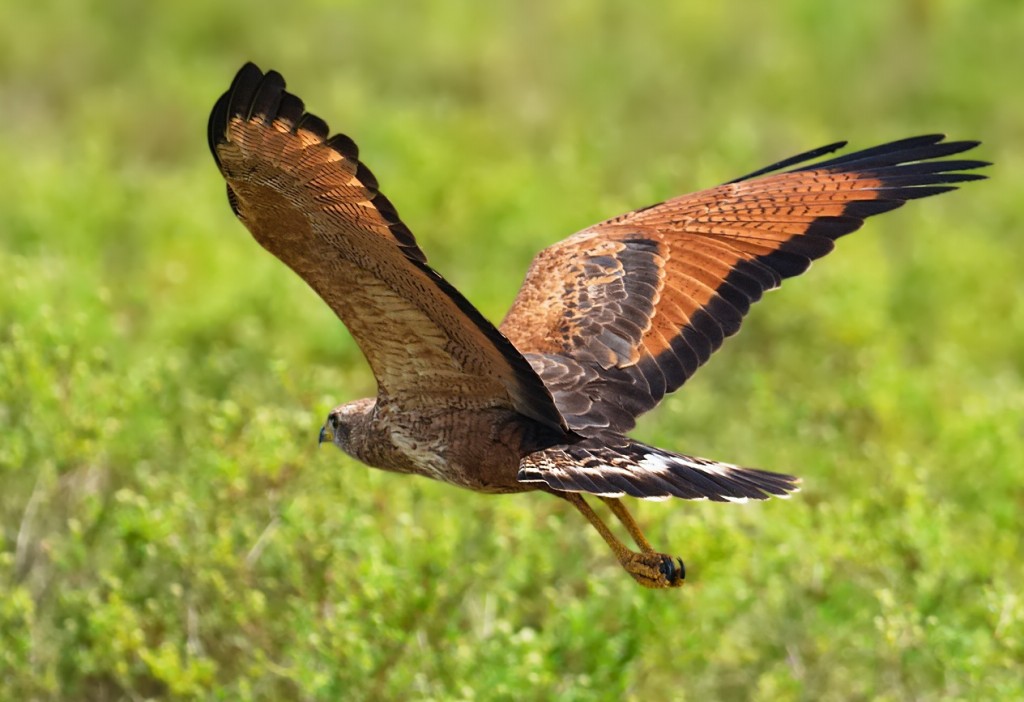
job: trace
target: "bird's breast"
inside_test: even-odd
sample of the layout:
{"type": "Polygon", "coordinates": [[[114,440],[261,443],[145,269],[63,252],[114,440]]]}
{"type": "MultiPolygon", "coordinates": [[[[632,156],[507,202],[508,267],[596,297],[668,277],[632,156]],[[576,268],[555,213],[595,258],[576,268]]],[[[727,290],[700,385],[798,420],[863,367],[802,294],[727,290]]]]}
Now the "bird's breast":
{"type": "Polygon", "coordinates": [[[495,493],[520,492],[531,488],[517,481],[520,458],[521,431],[509,411],[486,408],[474,411],[450,411],[427,413],[409,413],[405,416],[392,415],[385,429],[390,456],[382,457],[388,465],[377,465],[383,468],[413,473],[475,491],[495,493]]]}

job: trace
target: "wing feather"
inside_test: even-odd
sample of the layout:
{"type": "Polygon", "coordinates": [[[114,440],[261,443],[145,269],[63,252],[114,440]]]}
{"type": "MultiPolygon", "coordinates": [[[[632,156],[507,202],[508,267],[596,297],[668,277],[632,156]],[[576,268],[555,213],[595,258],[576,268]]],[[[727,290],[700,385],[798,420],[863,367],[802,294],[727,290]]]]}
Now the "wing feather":
{"type": "Polygon", "coordinates": [[[861,227],[865,218],[900,207],[907,201],[951,191],[957,184],[985,178],[970,171],[990,164],[972,159],[943,159],[974,148],[978,141],[944,141],[943,135],[928,135],[898,141],[814,163],[806,164],[845,145],[842,141],[784,160],[727,184],[630,212],[594,226],[544,250],[535,259],[501,329],[528,358],[552,390],[557,405],[571,408],[570,426],[579,431],[629,431],[637,417],[685,382],[740,325],[751,305],[785,279],[799,274],[834,248],[836,239],[861,227]]]}
{"type": "Polygon", "coordinates": [[[358,147],[345,135],[330,136],[326,122],[306,112],[301,100],[288,92],[280,74],[247,64],[240,70],[230,88],[215,104],[209,122],[209,146],[226,181],[232,209],[258,242],[301,276],[333,309],[349,329],[373,369],[382,398],[407,406],[444,402],[463,407],[508,407],[559,431],[567,428],[547,389],[520,352],[461,295],[426,263],[426,257],[390,201],[380,192],[376,178],[358,158],[358,147]]]}

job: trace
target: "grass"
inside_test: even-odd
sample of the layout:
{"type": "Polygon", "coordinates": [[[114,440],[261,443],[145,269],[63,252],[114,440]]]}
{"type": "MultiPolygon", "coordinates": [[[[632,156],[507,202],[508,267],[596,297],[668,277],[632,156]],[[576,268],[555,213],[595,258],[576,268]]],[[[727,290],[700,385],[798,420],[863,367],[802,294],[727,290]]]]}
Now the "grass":
{"type": "Polygon", "coordinates": [[[0,4],[0,158],[0,521],[0,698],[32,700],[250,699],[871,700],[1014,699],[1024,697],[1024,307],[1020,65],[1024,10],[1014,2],[816,3],[436,3],[421,7],[353,2],[233,2],[189,6],[126,2],[0,4]],[[601,218],[672,195],[724,181],[792,153],[843,137],[860,147],[933,130],[986,141],[977,155],[997,162],[990,180],[873,220],[806,276],[772,294],[698,376],[642,423],[639,436],[669,448],[803,475],[806,488],[795,499],[741,507],[678,502],[636,507],[656,546],[686,558],[691,580],[681,592],[644,592],[627,577],[579,516],[544,494],[494,498],[364,469],[314,442],[329,407],[373,391],[372,376],[340,324],[302,282],[257,246],[231,215],[203,136],[208,109],[244,60],[281,70],[312,110],[352,137],[436,266],[492,319],[501,318],[534,251],[601,218]]]}

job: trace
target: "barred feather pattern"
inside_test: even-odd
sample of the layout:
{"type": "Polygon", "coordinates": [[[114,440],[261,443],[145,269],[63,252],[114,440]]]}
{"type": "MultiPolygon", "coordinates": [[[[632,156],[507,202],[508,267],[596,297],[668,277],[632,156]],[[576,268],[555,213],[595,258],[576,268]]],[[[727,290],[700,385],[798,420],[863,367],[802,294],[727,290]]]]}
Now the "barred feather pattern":
{"type": "Polygon", "coordinates": [[[521,462],[518,479],[522,482],[541,482],[558,491],[582,492],[608,497],[632,496],[650,500],[663,500],[674,497],[692,500],[708,500],[720,502],[744,502],[772,497],[785,497],[799,489],[799,480],[793,476],[733,465],[702,458],[674,453],[647,445],[618,434],[604,433],[597,437],[569,446],[552,448],[529,455],[521,462]]]}
{"type": "Polygon", "coordinates": [[[835,247],[835,240],[862,227],[865,218],[898,208],[907,201],[955,190],[955,184],[985,178],[979,174],[962,172],[990,165],[983,161],[943,158],[975,148],[976,141],[945,141],[942,134],[906,139],[779,173],[765,174],[835,150],[845,143],[832,144],[785,160],[727,184],[646,207],[600,223],[545,249],[535,258],[517,297],[499,329],[523,352],[553,393],[571,428],[584,434],[609,428],[625,434],[639,417],[684,383],[740,326],[751,305],[787,278],[798,275],[835,247]]]}

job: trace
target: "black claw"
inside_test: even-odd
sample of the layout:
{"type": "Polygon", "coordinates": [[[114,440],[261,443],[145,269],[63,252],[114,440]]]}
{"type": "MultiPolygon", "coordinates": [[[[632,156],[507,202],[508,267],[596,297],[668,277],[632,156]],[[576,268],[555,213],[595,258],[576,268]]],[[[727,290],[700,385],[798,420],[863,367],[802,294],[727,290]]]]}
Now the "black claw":
{"type": "Polygon", "coordinates": [[[664,575],[670,584],[674,584],[678,581],[685,579],[685,567],[681,559],[673,559],[667,556],[663,556],[661,565],[659,568],[660,572],[664,575]]]}

